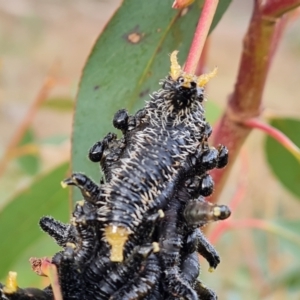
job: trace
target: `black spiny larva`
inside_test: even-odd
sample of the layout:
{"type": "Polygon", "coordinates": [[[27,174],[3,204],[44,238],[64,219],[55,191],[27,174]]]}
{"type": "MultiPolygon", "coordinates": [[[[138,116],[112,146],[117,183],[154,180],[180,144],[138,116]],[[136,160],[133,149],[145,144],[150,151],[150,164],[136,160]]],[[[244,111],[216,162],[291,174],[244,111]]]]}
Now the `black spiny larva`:
{"type": "MultiPolygon", "coordinates": [[[[142,220],[142,215],[149,210],[164,209],[174,193],[177,184],[181,184],[185,181],[187,176],[203,175],[206,171],[215,167],[219,151],[213,148],[209,148],[206,141],[207,128],[202,105],[204,98],[204,86],[210,78],[215,75],[216,70],[209,74],[198,77],[184,73],[177,62],[176,51],[171,54],[171,71],[169,76],[161,82],[162,87],[159,91],[152,94],[144,109],[138,112],[138,116],[130,117],[123,111],[119,111],[114,118],[114,124],[123,131],[127,145],[117,154],[109,152],[111,143],[117,143],[123,145],[122,141],[116,142],[116,138],[111,135],[93,147],[90,156],[93,161],[102,159],[101,154],[106,156],[106,164],[102,164],[109,180],[99,188],[98,202],[103,204],[98,210],[98,219],[105,224],[104,229],[104,237],[111,247],[111,261],[120,261],[124,259],[124,247],[130,235],[135,233],[142,220]],[[109,159],[115,154],[115,159],[109,159]],[[108,171],[110,165],[114,166],[108,171]]],[[[115,144],[111,148],[116,149],[115,144]]]]}
{"type": "MultiPolygon", "coordinates": [[[[177,51],[171,54],[171,74],[161,82],[162,88],[150,96],[150,100],[145,107],[132,116],[122,109],[115,114],[113,123],[116,128],[122,131],[123,135],[119,140],[115,134],[110,133],[101,141],[97,142],[88,153],[91,161],[100,163],[105,176],[105,183],[101,181],[99,186],[82,173],[75,173],[69,178],[63,181],[63,186],[72,185],[79,187],[84,199],[76,204],[70,224],[63,224],[50,217],[43,217],[40,222],[41,227],[64,249],[53,256],[52,262],[57,268],[63,298],[75,300],[127,299],[136,300],[142,299],[161,300],[182,299],[193,300],[202,299],[213,300],[217,299],[216,294],[206,287],[197,279],[200,267],[197,257],[199,252],[208,262],[211,269],[215,269],[220,260],[216,250],[208,242],[198,227],[205,225],[209,222],[225,219],[231,214],[226,206],[210,205],[203,197],[209,196],[213,191],[214,183],[208,172],[212,169],[225,167],[228,160],[228,152],[226,147],[220,145],[217,149],[209,147],[208,140],[212,130],[210,125],[206,122],[202,105],[204,98],[204,86],[217,71],[198,77],[184,73],[176,60],[177,51]]],[[[44,300],[53,299],[52,287],[48,287],[43,291],[18,288],[13,277],[11,286],[0,285],[1,299],[22,300],[44,300]]]]}

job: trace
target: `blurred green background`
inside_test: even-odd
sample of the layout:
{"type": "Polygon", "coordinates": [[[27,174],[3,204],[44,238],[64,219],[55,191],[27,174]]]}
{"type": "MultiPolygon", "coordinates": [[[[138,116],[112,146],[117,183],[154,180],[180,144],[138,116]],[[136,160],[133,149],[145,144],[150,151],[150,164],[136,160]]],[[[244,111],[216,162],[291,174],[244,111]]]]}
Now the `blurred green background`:
{"type": "MultiPolygon", "coordinates": [[[[0,236],[2,240],[0,244],[0,273],[3,281],[7,270],[17,271],[19,286],[45,286],[47,282],[30,271],[29,257],[51,256],[58,249],[49,237],[40,233],[37,220],[27,217],[31,210],[37,212],[38,217],[47,214],[67,222],[69,214],[68,190],[57,189],[61,180],[66,176],[70,159],[70,140],[72,129],[73,106],[82,69],[99,34],[121,1],[111,0],[67,0],[63,1],[15,0],[8,1],[0,0],[0,155],[4,154],[11,140],[38,94],[50,69],[55,68],[56,83],[33,119],[23,143],[33,147],[19,149],[28,153],[21,158],[10,161],[0,179],[0,236]]],[[[265,231],[241,227],[226,231],[215,243],[222,259],[221,264],[213,274],[207,272],[207,263],[203,260],[201,279],[218,294],[220,299],[300,299],[300,237],[299,198],[285,188],[275,177],[268,164],[264,150],[265,138],[263,133],[254,131],[244,146],[220,200],[223,203],[230,203],[240,186],[245,186],[245,193],[232,218],[238,220],[258,218],[276,225],[265,231]],[[271,223],[280,218],[281,222],[271,223]]],[[[217,65],[219,69],[218,75],[207,88],[207,97],[212,104],[207,108],[210,116],[222,111],[234,86],[242,44],[242,39],[248,25],[253,1],[243,0],[234,0],[211,36],[210,41],[207,68],[211,69],[217,65]]],[[[263,117],[279,117],[300,118],[300,67],[300,21],[295,20],[288,27],[272,65],[264,95],[263,117]]],[[[296,139],[300,129],[294,123],[296,139]]],[[[268,141],[269,153],[275,147],[268,141]]],[[[208,229],[208,237],[213,230],[214,225],[208,229]]],[[[157,74],[159,79],[167,74],[157,74]]],[[[281,157],[278,153],[279,169],[281,157]]],[[[102,137],[95,135],[95,141],[102,137]]],[[[295,184],[300,183],[300,176],[295,184]]],[[[84,156],[83,161],[89,163],[84,156]]]]}

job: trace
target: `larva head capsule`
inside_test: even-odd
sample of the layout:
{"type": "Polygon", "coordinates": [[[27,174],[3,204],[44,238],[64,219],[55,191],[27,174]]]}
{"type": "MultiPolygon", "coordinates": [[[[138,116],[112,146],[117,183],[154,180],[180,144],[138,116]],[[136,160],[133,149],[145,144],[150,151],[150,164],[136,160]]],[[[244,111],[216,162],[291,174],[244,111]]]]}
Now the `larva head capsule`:
{"type": "Polygon", "coordinates": [[[170,78],[173,82],[173,104],[176,109],[183,109],[192,105],[196,101],[202,102],[204,98],[204,87],[208,82],[212,78],[217,74],[217,67],[211,72],[207,74],[203,74],[199,77],[195,75],[189,74],[183,71],[177,60],[178,51],[174,51],[170,57],[171,64],[170,71],[170,78]]]}

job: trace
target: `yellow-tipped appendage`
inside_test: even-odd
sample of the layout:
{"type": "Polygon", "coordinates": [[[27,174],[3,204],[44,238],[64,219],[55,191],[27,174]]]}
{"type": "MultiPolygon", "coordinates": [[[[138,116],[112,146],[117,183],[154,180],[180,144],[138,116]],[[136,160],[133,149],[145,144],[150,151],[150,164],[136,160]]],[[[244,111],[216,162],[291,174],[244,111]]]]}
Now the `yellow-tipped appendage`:
{"type": "Polygon", "coordinates": [[[110,260],[114,262],[122,262],[124,258],[123,256],[123,252],[124,246],[127,240],[130,233],[128,229],[122,226],[111,225],[106,227],[104,231],[106,240],[110,245],[111,247],[110,260]]]}
{"type": "Polygon", "coordinates": [[[15,272],[10,271],[6,280],[5,286],[3,288],[3,292],[6,294],[12,294],[16,292],[18,287],[17,280],[17,273],[15,272]]]}
{"type": "Polygon", "coordinates": [[[66,188],[69,186],[63,181],[60,182],[60,183],[62,187],[62,188],[66,188]]]}
{"type": "Polygon", "coordinates": [[[177,59],[177,55],[179,51],[177,50],[176,50],[172,52],[170,56],[171,65],[170,68],[170,76],[171,76],[173,80],[177,80],[180,75],[182,74],[182,70],[180,65],[179,64],[177,59]]]}
{"type": "Polygon", "coordinates": [[[203,74],[198,77],[192,74],[188,74],[184,72],[178,62],[177,57],[178,51],[176,50],[171,53],[170,58],[171,63],[170,70],[170,74],[171,78],[175,81],[176,80],[181,76],[184,80],[183,84],[181,85],[188,88],[192,85],[189,84],[192,82],[196,82],[198,87],[203,87],[208,83],[210,79],[216,76],[217,72],[217,67],[214,68],[213,71],[207,74],[203,74]]]}
{"type": "Polygon", "coordinates": [[[216,67],[215,67],[212,72],[211,72],[207,74],[203,74],[198,77],[197,84],[199,87],[203,87],[208,83],[210,79],[216,76],[218,68],[216,67]]]}
{"type": "Polygon", "coordinates": [[[219,217],[221,216],[221,210],[219,206],[215,206],[213,209],[213,216],[218,218],[219,217]]]}

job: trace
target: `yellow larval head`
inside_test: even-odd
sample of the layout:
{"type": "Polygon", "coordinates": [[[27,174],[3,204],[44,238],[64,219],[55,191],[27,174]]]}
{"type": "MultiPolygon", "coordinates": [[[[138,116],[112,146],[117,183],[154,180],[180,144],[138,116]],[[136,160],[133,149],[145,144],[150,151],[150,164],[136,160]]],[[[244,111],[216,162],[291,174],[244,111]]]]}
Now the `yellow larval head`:
{"type": "Polygon", "coordinates": [[[170,58],[171,63],[170,70],[170,75],[173,80],[177,80],[180,76],[182,77],[184,81],[183,80],[182,86],[189,88],[192,81],[196,83],[198,87],[203,87],[207,84],[210,79],[216,76],[217,72],[217,68],[214,68],[213,71],[207,74],[203,74],[198,77],[192,74],[188,74],[182,70],[182,69],[178,62],[177,57],[178,51],[176,50],[171,53],[170,58]]]}
{"type": "Polygon", "coordinates": [[[124,258],[123,257],[123,252],[124,246],[127,240],[130,233],[128,229],[122,226],[111,225],[106,227],[104,231],[107,242],[110,244],[111,248],[110,260],[114,262],[122,262],[124,258]]]}
{"type": "Polygon", "coordinates": [[[12,294],[16,292],[18,287],[17,282],[17,273],[15,272],[10,271],[6,280],[6,283],[3,289],[3,292],[7,294],[12,294]]]}

